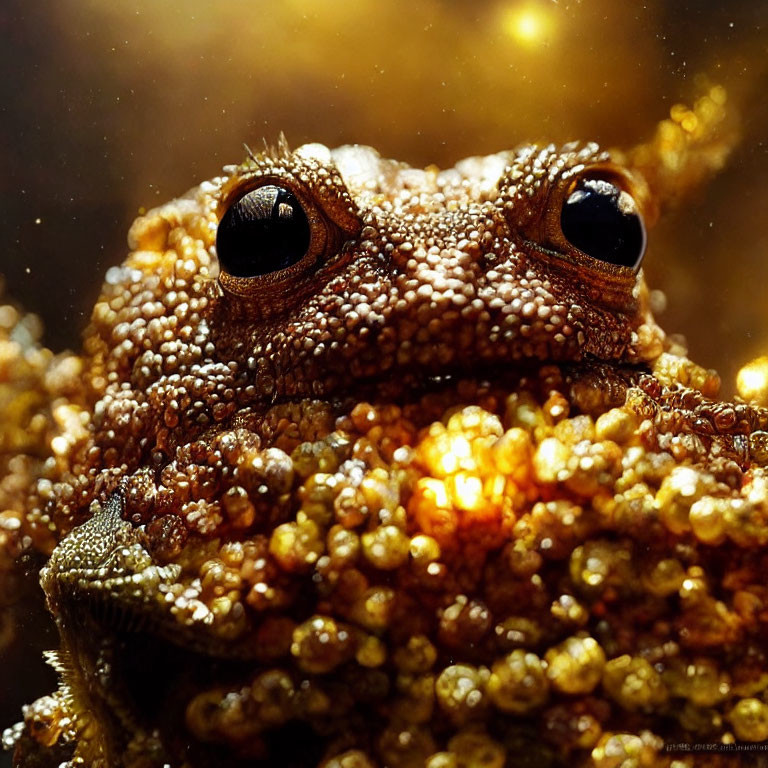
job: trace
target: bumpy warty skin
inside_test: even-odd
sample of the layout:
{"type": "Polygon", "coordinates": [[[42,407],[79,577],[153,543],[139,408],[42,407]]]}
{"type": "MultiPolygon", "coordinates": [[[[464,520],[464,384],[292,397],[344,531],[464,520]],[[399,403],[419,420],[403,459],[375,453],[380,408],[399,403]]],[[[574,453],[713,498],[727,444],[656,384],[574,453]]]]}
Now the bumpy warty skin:
{"type": "Polygon", "coordinates": [[[591,145],[521,149],[463,161],[447,171],[413,169],[366,148],[307,145],[291,152],[281,144],[139,218],[130,231],[130,256],[110,272],[86,334],[82,358],[42,359],[33,448],[18,445],[16,462],[1,484],[3,555],[35,551],[49,557],[39,577],[63,644],[49,659],[61,676],[60,690],[25,709],[25,723],[5,734],[19,767],[130,768],[280,765],[330,768],[512,766],[523,756],[535,766],[703,765],[682,753],[664,752],[664,743],[768,740],[765,567],[768,536],[768,412],[754,404],[717,402],[717,377],[677,355],[651,317],[643,275],[593,259],[568,243],[560,229],[560,208],[575,180],[591,173],[614,180],[651,211],[644,178],[591,145]],[[257,278],[235,278],[219,268],[215,246],[218,223],[232,201],[264,183],[290,188],[310,220],[310,250],[294,267],[257,278]]]}
{"type": "MultiPolygon", "coordinates": [[[[594,147],[562,153],[534,148],[468,161],[448,172],[422,171],[380,158],[374,150],[349,146],[333,152],[312,144],[291,154],[262,157],[192,192],[188,199],[160,208],[137,222],[130,236],[135,251],[124,271],[96,308],[93,331],[103,344],[88,349],[103,365],[108,397],[103,406],[104,423],[113,429],[123,420],[135,432],[133,418],[146,405],[129,406],[125,400],[146,392],[149,415],[188,438],[190,425],[220,422],[238,409],[287,397],[334,395],[359,381],[413,373],[442,374],[523,360],[579,360],[584,357],[636,363],[658,355],[660,332],[637,301],[635,276],[592,263],[592,281],[574,280],[570,261],[548,255],[527,239],[539,227],[549,194],[567,184],[576,169],[607,161],[594,147]],[[231,279],[218,285],[213,247],[218,207],[229,198],[267,179],[288,184],[316,209],[316,229],[341,247],[315,255],[316,265],[276,281],[231,279]],[[182,407],[185,422],[177,427],[168,413],[185,391],[197,408],[182,407]],[[158,271],[156,253],[176,249],[158,271]],[[130,392],[115,394],[123,382],[130,382],[130,392]]],[[[157,420],[141,432],[149,434],[162,425],[157,420]]],[[[130,435],[114,431],[121,446],[130,435]]]]}
{"type": "Polygon", "coordinates": [[[74,453],[72,502],[56,498],[57,525],[66,531],[69,517],[120,482],[125,474],[149,463],[163,464],[175,450],[216,425],[226,424],[242,411],[287,398],[324,397],[362,391],[368,381],[380,392],[391,378],[393,389],[419,384],[425,377],[512,366],[519,361],[578,361],[584,358],[631,363],[652,359],[660,353],[662,334],[643,303],[644,289],[630,269],[611,268],[591,259],[585,281],[567,251],[553,256],[551,243],[540,234],[548,196],[565,187],[573,173],[608,161],[594,146],[557,153],[552,146],[468,160],[447,172],[421,171],[385,159],[364,147],[346,147],[332,152],[317,144],[293,152],[261,156],[137,220],[128,236],[132,252],[122,267],[111,270],[86,336],[87,379],[94,401],[92,431],[80,454],[74,453]],[[336,239],[338,249],[315,254],[316,265],[279,279],[216,279],[215,235],[220,209],[232,196],[267,179],[287,183],[316,210],[318,238],[336,239]]]}

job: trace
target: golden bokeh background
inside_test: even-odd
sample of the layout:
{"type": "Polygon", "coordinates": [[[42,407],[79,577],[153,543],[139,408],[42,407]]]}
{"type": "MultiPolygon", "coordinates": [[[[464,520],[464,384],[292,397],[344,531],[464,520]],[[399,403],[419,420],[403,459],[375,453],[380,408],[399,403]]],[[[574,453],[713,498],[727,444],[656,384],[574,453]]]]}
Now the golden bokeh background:
{"type": "Polygon", "coordinates": [[[705,81],[724,85],[742,137],[725,171],[655,226],[645,267],[652,285],[665,291],[668,305],[660,320],[667,331],[686,334],[695,360],[722,370],[728,393],[739,365],[768,348],[768,0],[648,0],[628,3],[611,0],[414,0],[404,3],[375,0],[283,0],[279,3],[250,0],[115,3],[111,0],[5,0],[0,15],[3,71],[0,271],[8,277],[9,292],[45,319],[48,343],[57,349],[76,345],[106,268],[126,255],[125,232],[137,212],[174,196],[243,156],[243,141],[256,148],[284,132],[292,146],[309,141],[374,144],[383,154],[418,164],[451,165],[465,155],[489,153],[527,141],[597,140],[605,146],[628,147],[646,138],[677,101],[692,103],[705,81]]]}

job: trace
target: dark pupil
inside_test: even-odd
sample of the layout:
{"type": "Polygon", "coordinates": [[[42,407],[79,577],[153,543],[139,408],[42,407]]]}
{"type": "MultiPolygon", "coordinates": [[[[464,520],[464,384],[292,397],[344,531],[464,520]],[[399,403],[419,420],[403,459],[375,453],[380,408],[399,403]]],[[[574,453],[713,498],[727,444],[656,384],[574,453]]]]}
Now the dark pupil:
{"type": "Polygon", "coordinates": [[[217,233],[217,254],[222,268],[232,276],[249,277],[263,275],[287,268],[301,260],[309,248],[310,232],[307,218],[298,200],[290,191],[273,185],[258,188],[244,195],[227,210],[220,222],[217,233]]]}
{"type": "Polygon", "coordinates": [[[564,203],[561,215],[561,232],[571,244],[591,257],[615,265],[638,268],[643,256],[645,245],[644,225],[631,197],[613,184],[601,179],[586,179],[581,181],[564,203]]]}

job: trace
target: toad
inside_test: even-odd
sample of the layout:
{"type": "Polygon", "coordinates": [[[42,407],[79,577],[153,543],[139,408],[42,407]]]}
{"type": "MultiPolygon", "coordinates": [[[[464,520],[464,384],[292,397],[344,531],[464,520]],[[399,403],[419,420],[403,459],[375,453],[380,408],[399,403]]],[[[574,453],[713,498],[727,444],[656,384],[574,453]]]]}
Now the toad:
{"type": "MultiPolygon", "coordinates": [[[[3,583],[16,585],[21,565],[37,577],[61,644],[46,655],[60,677],[58,690],[24,708],[24,721],[3,735],[17,766],[137,768],[275,765],[332,768],[588,765],[694,765],[684,746],[768,740],[765,571],[768,536],[768,416],[759,382],[752,403],[717,401],[718,376],[691,363],[656,324],[642,273],[647,227],[661,202],[722,160],[722,147],[708,135],[685,136],[671,171],[657,141],[621,156],[592,145],[530,146],[461,161],[452,170],[415,169],[360,146],[288,148],[284,140],[137,220],[129,232],[130,256],[109,272],[79,355],[52,356],[34,345],[18,312],[6,311],[2,524],[3,583]]],[[[715,88],[696,107],[716,127],[723,94],[715,88]]],[[[4,587],[4,604],[14,617],[13,588],[4,587]]]]}

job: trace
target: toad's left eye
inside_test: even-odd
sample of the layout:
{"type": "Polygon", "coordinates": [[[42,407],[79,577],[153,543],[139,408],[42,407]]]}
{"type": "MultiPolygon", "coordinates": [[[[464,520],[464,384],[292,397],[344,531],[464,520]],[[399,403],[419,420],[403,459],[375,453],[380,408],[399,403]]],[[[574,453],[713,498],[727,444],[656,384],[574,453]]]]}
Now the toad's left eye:
{"type": "Polygon", "coordinates": [[[646,242],[645,227],[633,197],[614,184],[603,179],[587,177],[580,180],[563,202],[560,221],[562,234],[574,247],[591,257],[610,264],[638,269],[644,254],[646,242]]]}
{"type": "Polygon", "coordinates": [[[218,228],[216,245],[218,258],[223,269],[234,277],[253,277],[265,275],[291,267],[303,259],[310,246],[310,227],[307,216],[297,198],[290,190],[274,185],[266,185],[248,192],[230,206],[222,218],[218,228]]]}

